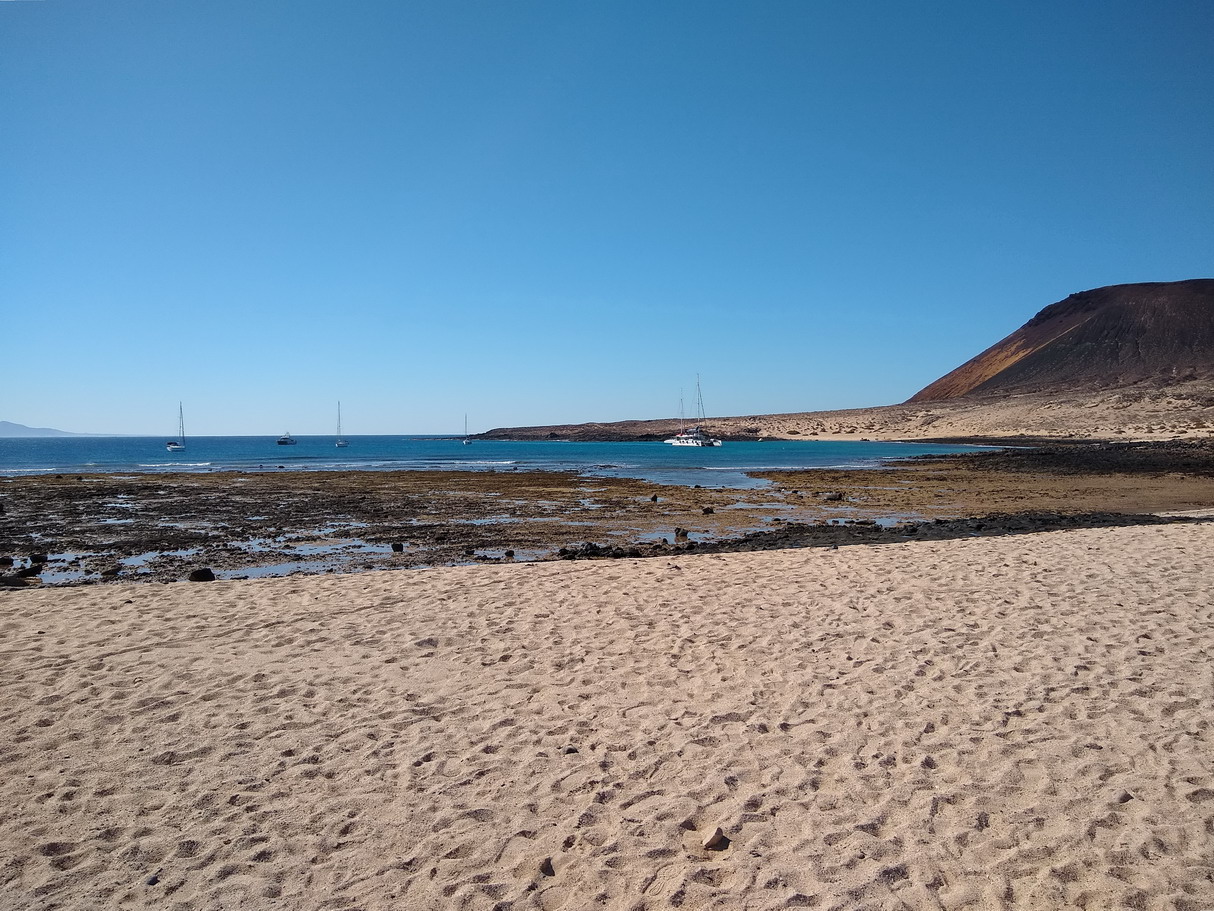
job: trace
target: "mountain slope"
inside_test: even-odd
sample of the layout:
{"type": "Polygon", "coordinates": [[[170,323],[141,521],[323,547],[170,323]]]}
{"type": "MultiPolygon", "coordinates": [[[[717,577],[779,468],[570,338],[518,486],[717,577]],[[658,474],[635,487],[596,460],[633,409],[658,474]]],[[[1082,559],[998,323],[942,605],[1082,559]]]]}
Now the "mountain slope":
{"type": "Polygon", "coordinates": [[[1214,378],[1214,279],[1196,279],[1180,282],[1115,285],[1077,293],[1046,308],[1006,338],[918,392],[908,402],[916,403],[990,394],[1072,393],[1150,383],[1165,385],[1179,381],[1214,378]]]}
{"type": "Polygon", "coordinates": [[[0,420],[0,438],[9,437],[47,437],[76,436],[76,434],[49,428],[34,428],[12,422],[0,420]]]}

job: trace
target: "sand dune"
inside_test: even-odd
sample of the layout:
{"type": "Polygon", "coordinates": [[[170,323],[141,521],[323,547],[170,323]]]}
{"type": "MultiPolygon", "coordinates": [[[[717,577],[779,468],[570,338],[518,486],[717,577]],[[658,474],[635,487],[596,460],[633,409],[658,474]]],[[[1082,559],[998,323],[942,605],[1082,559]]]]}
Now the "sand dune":
{"type": "Polygon", "coordinates": [[[540,908],[1214,908],[1214,778],[1210,725],[1214,524],[1076,531],[989,539],[634,561],[497,566],[205,584],[121,585],[0,593],[0,909],[20,908],[540,908]]]}

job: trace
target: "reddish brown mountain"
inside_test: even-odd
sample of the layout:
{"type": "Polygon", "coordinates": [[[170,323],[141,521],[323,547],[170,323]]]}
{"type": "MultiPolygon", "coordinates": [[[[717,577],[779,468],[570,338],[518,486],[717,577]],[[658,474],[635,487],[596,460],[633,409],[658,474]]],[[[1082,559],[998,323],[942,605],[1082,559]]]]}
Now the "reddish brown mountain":
{"type": "Polygon", "coordinates": [[[1214,278],[1174,282],[1115,285],[1074,294],[1047,307],[1011,335],[923,389],[908,401],[916,403],[973,396],[1039,393],[1074,393],[1146,383],[1169,384],[1180,380],[1214,379],[1214,278]]]}

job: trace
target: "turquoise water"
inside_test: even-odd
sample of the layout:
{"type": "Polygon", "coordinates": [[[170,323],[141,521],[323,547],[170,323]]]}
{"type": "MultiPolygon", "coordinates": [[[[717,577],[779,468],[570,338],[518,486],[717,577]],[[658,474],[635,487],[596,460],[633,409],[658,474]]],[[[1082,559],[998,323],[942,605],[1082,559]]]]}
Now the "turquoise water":
{"type": "Polygon", "coordinates": [[[275,437],[188,437],[185,452],[167,453],[164,438],[120,437],[0,438],[0,476],[109,472],[126,473],[237,471],[464,470],[567,470],[590,476],[620,476],[688,486],[721,487],[758,487],[764,483],[746,476],[748,470],[830,467],[853,468],[878,466],[888,460],[918,455],[966,451],[977,447],[912,443],[800,441],[728,442],[719,448],[674,447],[658,442],[633,442],[477,441],[465,446],[459,439],[411,436],[352,436],[348,448],[336,449],[333,436],[300,436],[294,446],[277,446],[275,437]]]}

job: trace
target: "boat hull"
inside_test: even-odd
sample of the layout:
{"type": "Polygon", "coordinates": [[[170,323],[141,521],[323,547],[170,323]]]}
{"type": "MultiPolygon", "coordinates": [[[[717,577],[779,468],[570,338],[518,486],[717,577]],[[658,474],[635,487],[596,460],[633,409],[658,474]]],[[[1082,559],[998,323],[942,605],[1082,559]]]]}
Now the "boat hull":
{"type": "Polygon", "coordinates": [[[717,447],[721,445],[721,440],[712,437],[699,427],[678,432],[674,437],[663,442],[675,446],[700,447],[717,447]]]}

